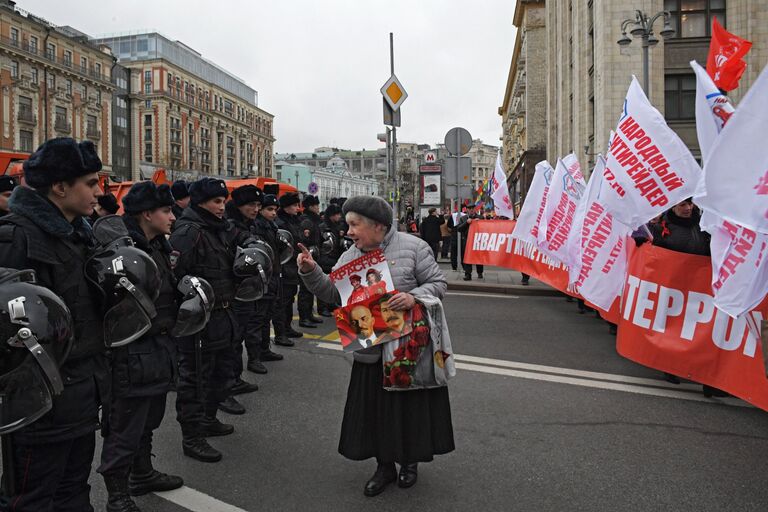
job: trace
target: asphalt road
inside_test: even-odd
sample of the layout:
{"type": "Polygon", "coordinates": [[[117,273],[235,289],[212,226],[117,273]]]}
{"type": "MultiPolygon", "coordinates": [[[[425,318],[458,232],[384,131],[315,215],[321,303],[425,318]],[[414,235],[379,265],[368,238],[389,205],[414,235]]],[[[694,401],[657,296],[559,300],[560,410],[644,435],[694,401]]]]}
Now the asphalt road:
{"type": "MultiPolygon", "coordinates": [[[[419,484],[406,491],[393,486],[374,499],[364,497],[361,489],[376,467],[373,461],[351,462],[337,454],[338,435],[352,357],[340,353],[329,321],[291,349],[279,349],[286,357],[283,362],[269,363],[269,375],[248,377],[260,384],[260,392],[240,397],[249,412],[243,416],[219,416],[237,427],[233,436],[211,439],[211,444],[223,451],[225,460],[215,465],[197,462],[181,455],[181,438],[170,395],[167,417],[155,437],[156,468],[182,475],[188,487],[173,495],[138,497],[137,502],[145,511],[201,511],[224,512],[275,510],[299,511],[392,510],[446,511],[619,510],[764,510],[768,503],[768,415],[735,399],[705,399],[695,384],[675,386],[662,381],[658,372],[634,364],[617,355],[606,324],[590,315],[579,315],[575,305],[560,298],[500,296],[450,293],[445,302],[460,374],[450,384],[457,450],[420,467],[419,484]]],[[[92,479],[94,507],[103,511],[106,497],[102,481],[96,474],[92,479]]]]}

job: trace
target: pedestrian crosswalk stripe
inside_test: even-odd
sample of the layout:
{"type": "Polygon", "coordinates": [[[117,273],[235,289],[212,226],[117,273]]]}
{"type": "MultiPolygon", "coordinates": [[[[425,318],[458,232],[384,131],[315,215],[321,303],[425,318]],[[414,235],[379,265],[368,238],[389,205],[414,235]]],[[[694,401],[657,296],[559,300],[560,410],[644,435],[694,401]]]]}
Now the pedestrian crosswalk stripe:
{"type": "MultiPolygon", "coordinates": [[[[565,384],[598,389],[628,392],[637,394],[742,407],[752,407],[751,405],[736,398],[707,398],[702,395],[700,386],[692,384],[675,385],[665,381],[627,376],[540,365],[504,360],[454,354],[457,369],[497,375],[565,384]]],[[[339,351],[343,350],[340,344],[318,342],[317,347],[326,349],[339,351]]]]}

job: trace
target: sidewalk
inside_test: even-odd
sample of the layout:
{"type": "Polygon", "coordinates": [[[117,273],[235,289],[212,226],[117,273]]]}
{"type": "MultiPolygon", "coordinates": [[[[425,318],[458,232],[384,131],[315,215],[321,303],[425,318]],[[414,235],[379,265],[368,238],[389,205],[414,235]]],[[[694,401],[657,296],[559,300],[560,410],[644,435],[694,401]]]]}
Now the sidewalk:
{"type": "Polygon", "coordinates": [[[477,278],[476,269],[473,265],[472,281],[463,281],[464,273],[459,264],[459,271],[452,271],[450,261],[441,259],[437,262],[447,278],[449,291],[467,291],[516,295],[543,296],[559,296],[563,294],[546,284],[532,278],[528,286],[521,285],[521,272],[505,268],[486,266],[484,270],[482,280],[477,278]]]}

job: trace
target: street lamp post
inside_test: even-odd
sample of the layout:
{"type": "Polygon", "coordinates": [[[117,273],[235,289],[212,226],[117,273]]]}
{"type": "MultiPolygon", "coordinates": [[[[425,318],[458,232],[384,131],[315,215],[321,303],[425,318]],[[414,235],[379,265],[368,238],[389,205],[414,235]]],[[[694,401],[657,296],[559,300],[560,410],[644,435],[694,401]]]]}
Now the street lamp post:
{"type": "Polygon", "coordinates": [[[636,10],[634,19],[626,19],[621,24],[622,37],[617,42],[618,46],[625,47],[631,44],[633,40],[626,34],[629,27],[631,36],[642,38],[643,58],[643,87],[646,94],[650,99],[649,80],[649,48],[658,44],[659,40],[653,33],[653,27],[656,20],[662,17],[664,18],[664,23],[663,27],[659,33],[665,40],[673,35],[675,31],[670,24],[670,15],[669,11],[661,11],[650,17],[644,12],[636,10]]]}

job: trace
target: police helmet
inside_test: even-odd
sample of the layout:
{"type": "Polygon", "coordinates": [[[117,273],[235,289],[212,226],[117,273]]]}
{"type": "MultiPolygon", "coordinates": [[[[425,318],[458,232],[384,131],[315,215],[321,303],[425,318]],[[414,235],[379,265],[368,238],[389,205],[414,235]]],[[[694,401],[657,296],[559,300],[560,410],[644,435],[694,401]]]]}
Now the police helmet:
{"type": "Polygon", "coordinates": [[[104,320],[104,334],[105,344],[110,347],[117,347],[125,345],[139,338],[151,328],[151,321],[156,315],[154,300],[158,297],[161,283],[159,270],[153,259],[145,252],[135,247],[121,218],[113,215],[99,218],[93,225],[94,235],[100,246],[93,255],[85,262],[85,276],[102,292],[106,309],[104,320]]]}
{"type": "Polygon", "coordinates": [[[52,408],[52,396],[63,392],[63,383],[58,369],[68,355],[74,336],[74,329],[70,311],[62,300],[50,290],[37,284],[35,271],[0,268],[0,434],[7,434],[32,423],[52,408]]]}
{"type": "Polygon", "coordinates": [[[205,279],[193,276],[186,275],[178,282],[177,289],[182,296],[182,300],[175,324],[171,331],[172,336],[177,337],[189,336],[195,334],[203,329],[208,321],[215,302],[215,295],[212,287],[205,279]]]}

